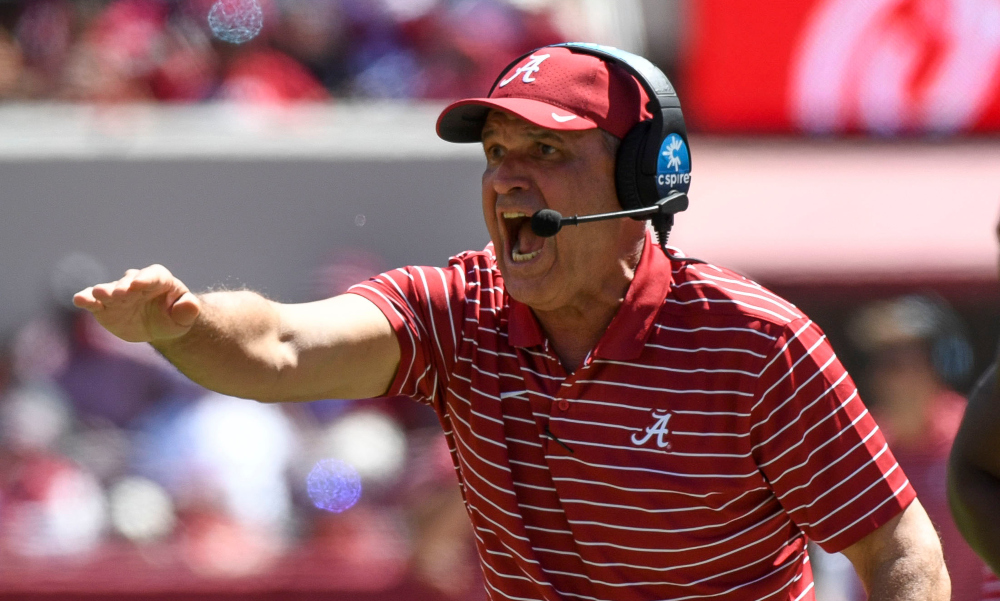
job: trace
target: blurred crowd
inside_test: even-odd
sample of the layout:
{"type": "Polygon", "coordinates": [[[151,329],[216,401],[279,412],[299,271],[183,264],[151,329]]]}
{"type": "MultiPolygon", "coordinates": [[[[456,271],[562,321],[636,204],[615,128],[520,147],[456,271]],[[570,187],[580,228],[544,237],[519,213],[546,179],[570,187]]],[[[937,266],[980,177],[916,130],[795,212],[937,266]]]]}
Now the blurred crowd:
{"type": "MultiPolygon", "coordinates": [[[[268,405],[211,393],[189,382],[146,345],[124,343],[103,330],[89,314],[71,307],[72,293],[90,283],[107,280],[110,274],[93,257],[76,253],[62,259],[51,274],[48,307],[11,334],[0,352],[0,590],[36,587],[58,575],[68,557],[79,567],[67,587],[91,591],[110,581],[128,590],[197,587],[198,582],[253,578],[266,587],[269,575],[283,586],[331,591],[381,591],[402,585],[423,587],[434,598],[481,599],[483,592],[471,531],[457,485],[451,458],[433,410],[406,399],[351,401],[332,400],[298,404],[268,405]],[[329,478],[317,483],[314,467],[332,461],[347,465],[360,481],[360,495],[332,506],[322,492],[357,484],[329,478]],[[135,570],[122,572],[120,563],[131,561],[135,570]]],[[[334,294],[380,270],[378,257],[349,251],[319,272],[319,294],[334,294]]]]}
{"type": "Polygon", "coordinates": [[[0,100],[43,100],[94,102],[157,101],[187,103],[214,100],[266,102],[319,101],[334,98],[446,99],[482,94],[510,58],[537,47],[567,39],[554,25],[553,12],[567,0],[216,0],[29,0],[21,2],[0,2],[0,100]],[[215,2],[259,9],[264,27],[253,39],[238,45],[214,37],[207,18],[215,2]]]}

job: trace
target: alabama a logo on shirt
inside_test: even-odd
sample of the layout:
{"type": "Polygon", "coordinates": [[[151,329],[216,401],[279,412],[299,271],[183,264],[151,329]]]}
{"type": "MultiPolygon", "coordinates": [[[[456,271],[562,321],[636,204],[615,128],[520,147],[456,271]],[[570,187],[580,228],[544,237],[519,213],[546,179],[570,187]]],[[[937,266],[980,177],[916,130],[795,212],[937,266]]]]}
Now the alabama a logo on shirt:
{"type": "Polygon", "coordinates": [[[652,416],[655,422],[643,430],[645,431],[634,433],[631,437],[632,443],[638,446],[642,446],[655,437],[657,447],[664,449],[669,449],[671,445],[669,441],[665,437],[669,434],[668,423],[672,414],[668,411],[664,410],[652,410],[652,416]]]}
{"type": "Polygon", "coordinates": [[[532,75],[540,70],[540,66],[543,61],[550,57],[549,53],[541,55],[531,55],[529,61],[522,66],[517,68],[515,72],[509,77],[501,81],[497,87],[503,87],[510,83],[520,75],[523,74],[522,81],[525,83],[531,83],[535,81],[532,75]]]}

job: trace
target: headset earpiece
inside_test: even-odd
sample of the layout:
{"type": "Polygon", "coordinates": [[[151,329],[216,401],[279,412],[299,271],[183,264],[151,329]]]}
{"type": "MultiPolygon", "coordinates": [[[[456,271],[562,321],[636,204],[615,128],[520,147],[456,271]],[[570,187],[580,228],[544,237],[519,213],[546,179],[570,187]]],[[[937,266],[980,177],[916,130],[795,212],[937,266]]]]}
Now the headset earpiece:
{"type": "Polygon", "coordinates": [[[621,141],[616,157],[615,172],[615,178],[616,190],[620,205],[625,210],[638,209],[653,203],[645,203],[640,188],[642,156],[652,121],[642,121],[635,125],[621,141]]]}

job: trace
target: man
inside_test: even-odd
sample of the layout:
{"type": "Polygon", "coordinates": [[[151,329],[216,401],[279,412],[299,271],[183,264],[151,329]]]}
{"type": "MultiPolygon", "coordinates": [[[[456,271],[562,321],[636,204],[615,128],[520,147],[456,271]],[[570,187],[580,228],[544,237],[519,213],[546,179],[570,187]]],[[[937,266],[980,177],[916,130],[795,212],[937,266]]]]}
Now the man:
{"type": "MultiPolygon", "coordinates": [[[[1000,360],[1000,354],[997,359],[981,377],[970,394],[967,408],[951,452],[948,474],[948,495],[955,522],[970,545],[986,562],[996,574],[1000,574],[1000,508],[1000,390],[997,377],[1000,360]]],[[[995,580],[990,584],[993,598],[1000,587],[995,580]]],[[[1000,241],[1000,224],[997,225],[997,236],[1000,241]]]]}
{"type": "Polygon", "coordinates": [[[638,121],[649,118],[644,90],[625,70],[587,54],[550,46],[505,71],[492,98],[466,100],[448,107],[439,122],[439,136],[465,141],[470,128],[479,133],[487,160],[482,182],[483,212],[492,242],[484,251],[462,253],[445,269],[412,267],[385,273],[339,297],[301,305],[279,305],[247,291],[196,295],[159,265],[80,292],[74,301],[126,340],[149,341],[195,381],[225,393],[269,402],[404,394],[434,406],[444,427],[477,541],[488,593],[492,599],[812,599],[806,536],[850,557],[873,599],[948,599],[950,587],[936,535],[907,481],[820,330],[793,306],[733,272],[669,259],[651,240],[642,221],[606,220],[543,238],[532,233],[527,217],[546,207],[569,215],[617,210],[614,147],[638,121]],[[478,116],[462,106],[484,106],[478,116]]]}
{"type": "Polygon", "coordinates": [[[948,458],[966,406],[966,399],[954,390],[967,381],[972,365],[972,352],[960,317],[943,298],[930,295],[912,294],[876,301],[862,307],[849,323],[848,333],[865,360],[869,393],[866,400],[897,460],[919,497],[941,540],[943,554],[952,582],[952,601],[980,601],[985,567],[962,537],[949,511],[945,476],[948,458]]]}

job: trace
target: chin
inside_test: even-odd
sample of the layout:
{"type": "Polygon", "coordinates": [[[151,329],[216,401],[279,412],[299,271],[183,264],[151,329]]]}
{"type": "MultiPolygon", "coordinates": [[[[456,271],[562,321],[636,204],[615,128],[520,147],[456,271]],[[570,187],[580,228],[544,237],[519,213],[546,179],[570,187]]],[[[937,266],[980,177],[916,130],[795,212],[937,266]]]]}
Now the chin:
{"type": "Polygon", "coordinates": [[[543,287],[526,282],[511,282],[505,279],[505,287],[509,296],[521,303],[527,305],[533,309],[542,311],[549,310],[556,307],[558,303],[554,302],[552,291],[550,286],[543,287]]]}

